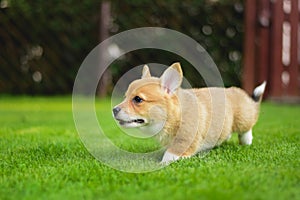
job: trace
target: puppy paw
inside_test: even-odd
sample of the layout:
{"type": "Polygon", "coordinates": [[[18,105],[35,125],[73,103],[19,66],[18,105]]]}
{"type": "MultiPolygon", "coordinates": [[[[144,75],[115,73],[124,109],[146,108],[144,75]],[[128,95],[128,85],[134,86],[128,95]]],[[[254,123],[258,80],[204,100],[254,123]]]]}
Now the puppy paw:
{"type": "Polygon", "coordinates": [[[167,151],[166,151],[163,157],[161,162],[159,163],[165,165],[170,164],[170,163],[175,161],[179,159],[181,157],[179,156],[174,154],[167,151]]]}
{"type": "Polygon", "coordinates": [[[252,134],[252,130],[251,130],[247,131],[247,132],[240,135],[239,136],[239,143],[242,145],[251,145],[252,143],[253,138],[252,134]]]}

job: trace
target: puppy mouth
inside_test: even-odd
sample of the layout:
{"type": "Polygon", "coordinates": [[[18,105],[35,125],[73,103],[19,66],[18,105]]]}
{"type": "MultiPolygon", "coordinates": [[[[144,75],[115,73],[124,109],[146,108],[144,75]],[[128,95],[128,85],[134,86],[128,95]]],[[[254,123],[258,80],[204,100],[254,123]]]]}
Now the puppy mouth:
{"type": "Polygon", "coordinates": [[[141,125],[145,123],[145,120],[143,119],[136,119],[128,121],[120,120],[122,119],[117,119],[120,125],[124,126],[125,125],[134,123],[138,124],[142,124],[141,125]]]}

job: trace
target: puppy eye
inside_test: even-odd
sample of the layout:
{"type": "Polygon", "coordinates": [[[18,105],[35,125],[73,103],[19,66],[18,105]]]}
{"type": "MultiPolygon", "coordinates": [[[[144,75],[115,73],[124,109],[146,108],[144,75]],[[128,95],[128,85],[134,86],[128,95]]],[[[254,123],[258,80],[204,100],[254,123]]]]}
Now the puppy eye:
{"type": "Polygon", "coordinates": [[[135,96],[133,99],[133,100],[135,103],[139,103],[143,102],[143,99],[138,96],[135,96]]]}

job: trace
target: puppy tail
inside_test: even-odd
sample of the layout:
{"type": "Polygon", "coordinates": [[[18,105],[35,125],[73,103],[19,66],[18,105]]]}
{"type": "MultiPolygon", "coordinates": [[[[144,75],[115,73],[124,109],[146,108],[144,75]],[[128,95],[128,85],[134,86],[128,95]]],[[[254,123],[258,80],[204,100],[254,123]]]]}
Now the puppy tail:
{"type": "Polygon", "coordinates": [[[265,90],[266,85],[266,81],[263,82],[263,83],[255,88],[252,95],[252,99],[256,102],[261,102],[263,94],[265,90]]]}

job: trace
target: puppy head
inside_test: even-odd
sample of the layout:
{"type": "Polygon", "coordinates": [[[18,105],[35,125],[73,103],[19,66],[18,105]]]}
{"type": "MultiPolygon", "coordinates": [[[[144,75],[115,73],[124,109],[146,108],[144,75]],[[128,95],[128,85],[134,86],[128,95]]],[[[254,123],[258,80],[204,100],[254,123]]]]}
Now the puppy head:
{"type": "Polygon", "coordinates": [[[158,131],[156,129],[161,129],[170,114],[173,115],[178,105],[178,99],[176,93],[180,87],[182,80],[182,71],[179,63],[175,63],[163,72],[163,74],[160,78],[152,77],[150,73],[149,69],[147,65],[144,66],[141,79],[135,80],[130,84],[126,93],[124,101],[118,105],[114,107],[113,112],[114,118],[118,121],[121,126],[126,127],[147,127],[151,129],[155,129],[154,131],[158,131]]]}

